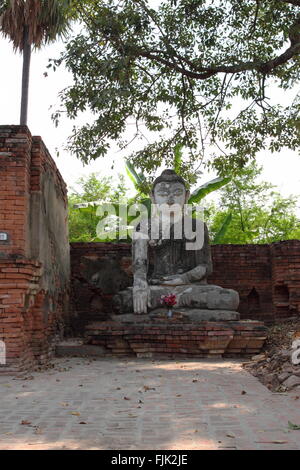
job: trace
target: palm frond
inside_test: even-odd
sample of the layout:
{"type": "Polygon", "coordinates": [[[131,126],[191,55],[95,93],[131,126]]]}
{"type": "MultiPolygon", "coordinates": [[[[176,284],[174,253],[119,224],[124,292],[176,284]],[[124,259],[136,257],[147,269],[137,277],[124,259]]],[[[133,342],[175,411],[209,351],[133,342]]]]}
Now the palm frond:
{"type": "Polygon", "coordinates": [[[4,5],[0,8],[0,30],[4,36],[10,39],[13,43],[14,50],[22,51],[24,48],[24,33],[27,32],[28,42],[36,48],[39,48],[43,44],[53,41],[59,37],[66,37],[70,30],[70,25],[74,15],[74,11],[71,7],[73,0],[6,0],[4,5]]]}

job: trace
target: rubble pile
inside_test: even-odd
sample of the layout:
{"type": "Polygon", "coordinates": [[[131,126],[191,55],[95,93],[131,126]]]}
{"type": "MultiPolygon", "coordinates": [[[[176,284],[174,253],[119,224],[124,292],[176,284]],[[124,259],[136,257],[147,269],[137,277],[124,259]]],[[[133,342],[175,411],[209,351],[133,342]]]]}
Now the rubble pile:
{"type": "Polygon", "coordinates": [[[293,362],[300,362],[300,360],[295,360],[296,356],[300,359],[300,318],[295,318],[276,325],[269,328],[268,337],[262,353],[252,357],[251,361],[244,363],[244,368],[257,378],[268,388],[274,392],[282,392],[292,390],[296,390],[300,392],[300,363],[296,364],[293,362]],[[292,350],[292,345],[298,341],[298,346],[292,350]],[[294,359],[292,360],[292,353],[294,359]]]}

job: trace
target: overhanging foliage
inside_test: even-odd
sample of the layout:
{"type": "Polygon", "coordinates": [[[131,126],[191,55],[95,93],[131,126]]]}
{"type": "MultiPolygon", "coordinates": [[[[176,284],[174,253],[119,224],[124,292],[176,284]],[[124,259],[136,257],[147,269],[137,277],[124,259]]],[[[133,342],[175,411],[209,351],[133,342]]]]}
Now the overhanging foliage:
{"type": "MultiPolygon", "coordinates": [[[[60,93],[64,109],[70,118],[76,118],[81,111],[90,110],[95,114],[95,121],[74,129],[68,147],[85,162],[102,156],[107,153],[112,140],[118,141],[122,149],[130,141],[148,132],[149,142],[143,149],[131,152],[131,160],[135,166],[152,173],[163,163],[168,165],[173,159],[174,149],[180,144],[189,150],[186,166],[183,170],[193,184],[194,164],[203,161],[214,166],[220,172],[228,173],[229,169],[241,167],[263,149],[278,151],[283,148],[298,149],[300,144],[299,97],[297,93],[284,104],[278,102],[274,90],[291,90],[299,81],[300,24],[300,0],[164,0],[160,1],[130,0],[84,0],[76,3],[85,30],[68,43],[66,52],[54,65],[64,61],[74,78],[74,84],[60,93]],[[129,138],[125,131],[129,121],[136,123],[129,138]]],[[[52,116],[57,122],[61,111],[52,116]]]]}

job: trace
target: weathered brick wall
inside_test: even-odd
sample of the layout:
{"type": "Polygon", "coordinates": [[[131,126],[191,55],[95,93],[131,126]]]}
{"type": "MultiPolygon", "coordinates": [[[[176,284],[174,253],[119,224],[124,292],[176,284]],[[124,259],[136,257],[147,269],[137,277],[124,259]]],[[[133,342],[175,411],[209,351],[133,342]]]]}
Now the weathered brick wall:
{"type": "Polygon", "coordinates": [[[62,330],[64,324],[68,318],[69,276],[69,249],[67,227],[67,200],[66,187],[50,155],[40,137],[32,137],[26,126],[0,126],[0,234],[7,234],[7,240],[0,240],[0,340],[5,340],[7,356],[7,365],[1,367],[0,371],[27,369],[35,362],[43,362],[53,351],[53,340],[62,330]]]}
{"type": "Polygon", "coordinates": [[[71,243],[71,307],[74,315],[73,320],[75,331],[82,331],[86,323],[93,320],[106,320],[109,314],[112,310],[111,300],[113,294],[124,288],[132,284],[131,253],[131,246],[127,244],[103,243],[71,243]]]}
{"type": "Polygon", "coordinates": [[[31,150],[32,138],[26,127],[16,127],[12,126],[8,127],[0,126],[0,223],[1,231],[8,231],[8,242],[2,242],[0,246],[0,258],[4,258],[8,256],[21,257],[26,257],[29,253],[29,246],[28,227],[30,176],[31,150]]]}
{"type": "MultiPolygon", "coordinates": [[[[242,319],[262,320],[269,323],[296,315],[300,315],[300,240],[292,240],[268,245],[218,245],[212,246],[212,253],[214,270],[209,279],[210,283],[237,290],[240,296],[240,303],[239,310],[242,319]]],[[[121,286],[132,285],[131,256],[131,246],[126,244],[106,243],[71,243],[71,252],[72,307],[77,318],[75,327],[82,331],[83,326],[93,320],[106,320],[112,310],[111,299],[113,294],[119,290],[121,286]],[[110,272],[107,268],[107,260],[113,260],[110,272]],[[116,278],[115,283],[111,282],[115,272],[116,278]]]]}
{"type": "Polygon", "coordinates": [[[210,283],[237,290],[240,296],[240,301],[239,310],[242,319],[251,318],[266,321],[272,320],[274,316],[272,297],[272,277],[271,254],[269,245],[217,245],[212,246],[213,268],[213,272],[209,280],[210,283]]]}
{"type": "Polygon", "coordinates": [[[275,317],[284,318],[293,315],[300,315],[300,240],[294,240],[283,243],[275,243],[270,246],[272,269],[272,296],[274,313],[275,317]]]}

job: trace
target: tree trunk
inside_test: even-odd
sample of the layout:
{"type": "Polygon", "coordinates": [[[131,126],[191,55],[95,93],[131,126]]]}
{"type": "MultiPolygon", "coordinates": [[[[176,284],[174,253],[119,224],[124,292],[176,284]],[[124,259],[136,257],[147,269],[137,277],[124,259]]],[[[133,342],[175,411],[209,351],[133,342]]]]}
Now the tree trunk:
{"type": "Polygon", "coordinates": [[[30,70],[31,50],[31,45],[29,42],[28,32],[28,28],[26,26],[24,29],[24,39],[23,60],[22,83],[21,106],[20,121],[20,125],[27,125],[28,100],[29,88],[29,74],[30,70]]]}

